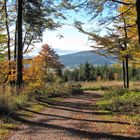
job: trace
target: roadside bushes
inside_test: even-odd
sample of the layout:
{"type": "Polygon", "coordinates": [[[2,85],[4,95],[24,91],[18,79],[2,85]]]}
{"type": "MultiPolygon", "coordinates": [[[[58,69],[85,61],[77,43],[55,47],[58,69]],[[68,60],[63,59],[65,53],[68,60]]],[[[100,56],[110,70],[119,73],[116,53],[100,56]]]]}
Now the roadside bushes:
{"type": "Polygon", "coordinates": [[[97,103],[98,107],[101,109],[109,110],[114,112],[127,113],[140,113],[140,92],[132,91],[121,89],[119,90],[113,90],[106,93],[103,98],[102,101],[98,102],[97,103]]]}
{"type": "Polygon", "coordinates": [[[81,94],[83,91],[82,87],[80,83],[69,83],[69,90],[71,94],[81,94]]]}
{"type": "Polygon", "coordinates": [[[45,88],[44,89],[40,89],[39,91],[39,89],[35,90],[30,94],[28,95],[31,96],[31,97],[36,99],[43,98],[58,97],[66,96],[72,94],[77,94],[82,92],[81,86],[80,84],[72,83],[66,83],[60,82],[62,83],[53,82],[55,83],[51,83],[47,84],[45,88]]]}
{"type": "Polygon", "coordinates": [[[52,84],[47,84],[45,88],[43,89],[38,90],[38,89],[33,92],[30,94],[29,93],[29,97],[30,95],[36,99],[38,100],[40,98],[56,97],[59,97],[70,93],[69,90],[69,88],[67,84],[61,83],[62,84],[54,83],[50,83],[52,84]]]}
{"type": "Polygon", "coordinates": [[[48,98],[57,97],[67,96],[68,95],[80,93],[82,92],[80,84],[72,83],[65,83],[61,81],[57,80],[59,81],[57,81],[53,83],[46,83],[46,86],[42,87],[35,87],[31,90],[29,86],[27,85],[20,90],[18,95],[15,89],[7,85],[4,90],[5,91],[0,90],[0,112],[6,113],[9,112],[14,111],[20,108],[20,107],[24,107],[29,104],[29,102],[35,101],[41,99],[39,98],[44,98],[44,99],[48,98]]]}
{"type": "Polygon", "coordinates": [[[19,95],[7,93],[8,94],[1,94],[0,92],[0,109],[1,113],[11,112],[18,109],[20,107],[18,106],[23,106],[27,105],[28,99],[27,95],[22,93],[22,94],[19,95]]]}

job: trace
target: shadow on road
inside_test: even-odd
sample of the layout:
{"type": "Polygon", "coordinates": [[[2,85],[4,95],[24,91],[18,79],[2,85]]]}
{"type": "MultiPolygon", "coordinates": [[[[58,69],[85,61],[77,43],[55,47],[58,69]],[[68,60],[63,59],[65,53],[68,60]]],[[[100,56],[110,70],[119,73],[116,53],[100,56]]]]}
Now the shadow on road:
{"type": "MultiPolygon", "coordinates": [[[[50,112],[51,113],[45,113],[48,111],[43,112],[39,112],[28,109],[22,109],[25,110],[27,112],[31,112],[31,113],[43,116],[48,116],[46,117],[40,117],[44,119],[31,120],[20,113],[16,113],[10,114],[11,119],[17,122],[19,122],[28,126],[27,128],[28,132],[35,129],[36,130],[52,129],[53,130],[60,130],[64,132],[70,133],[74,136],[78,136],[81,139],[92,139],[90,140],[97,139],[102,139],[121,140],[139,140],[139,138],[130,137],[112,134],[111,133],[93,132],[82,130],[68,126],[63,126],[60,124],[61,125],[51,123],[52,120],[60,120],[58,121],[69,120],[76,121],[80,123],[81,122],[87,122],[106,123],[115,124],[126,125],[130,125],[130,123],[126,122],[106,120],[86,119],[72,117],[68,115],[62,114],[54,114],[50,112]]],[[[71,112],[71,114],[76,113],[95,115],[113,115],[109,112],[99,112],[96,110],[96,106],[95,103],[92,104],[92,100],[94,103],[95,99],[97,99],[98,100],[102,95],[88,93],[84,93],[86,94],[72,96],[71,95],[70,100],[65,99],[60,101],[55,101],[43,99],[40,99],[39,104],[45,106],[49,109],[55,110],[60,111],[58,110],[71,112]],[[80,102],[76,102],[79,101],[80,99],[80,102]]],[[[13,130],[17,132],[18,131],[23,130],[19,128],[20,129],[8,127],[5,129],[13,130]]]]}
{"type": "MultiPolygon", "coordinates": [[[[32,127],[36,127],[36,131],[37,129],[40,130],[41,128],[44,129],[42,128],[47,129],[54,129],[66,131],[70,133],[72,133],[72,135],[78,136],[82,139],[83,138],[95,139],[96,137],[96,139],[107,138],[114,140],[139,140],[139,138],[127,137],[123,136],[113,135],[109,133],[91,132],[81,130],[73,129],[75,128],[65,127],[61,126],[52,124],[47,124],[45,120],[45,122],[27,120],[15,115],[13,115],[11,116],[13,120],[20,122],[23,122],[21,123],[26,124],[32,127]]],[[[11,129],[12,131],[12,128],[8,128],[7,126],[7,129],[11,129]]],[[[14,128],[13,130],[15,130],[14,128]]]]}

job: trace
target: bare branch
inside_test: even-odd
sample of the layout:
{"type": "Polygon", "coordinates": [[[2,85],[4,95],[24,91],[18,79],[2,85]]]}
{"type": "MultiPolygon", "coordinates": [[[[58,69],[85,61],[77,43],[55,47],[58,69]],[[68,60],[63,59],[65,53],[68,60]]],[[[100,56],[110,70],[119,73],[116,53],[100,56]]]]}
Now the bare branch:
{"type": "Polygon", "coordinates": [[[125,2],[117,0],[111,0],[109,1],[115,2],[121,4],[127,5],[130,6],[131,5],[132,6],[136,5],[135,4],[127,2],[125,2]]]}

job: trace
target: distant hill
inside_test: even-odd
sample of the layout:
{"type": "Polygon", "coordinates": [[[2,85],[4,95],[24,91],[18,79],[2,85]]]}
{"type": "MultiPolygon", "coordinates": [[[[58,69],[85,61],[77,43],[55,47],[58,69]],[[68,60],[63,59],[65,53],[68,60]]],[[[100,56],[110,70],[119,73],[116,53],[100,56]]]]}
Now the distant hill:
{"type": "Polygon", "coordinates": [[[63,50],[55,48],[53,48],[56,53],[60,55],[65,55],[75,53],[79,52],[78,51],[72,50],[63,50]]]}
{"type": "Polygon", "coordinates": [[[96,52],[90,51],[81,51],[83,52],[79,52],[65,55],[60,55],[59,59],[61,60],[59,61],[67,67],[75,67],[80,65],[81,64],[85,63],[87,61],[92,64],[97,65],[103,65],[107,64],[109,65],[114,64],[117,60],[112,59],[112,60],[100,55],[95,53],[96,52]]]}

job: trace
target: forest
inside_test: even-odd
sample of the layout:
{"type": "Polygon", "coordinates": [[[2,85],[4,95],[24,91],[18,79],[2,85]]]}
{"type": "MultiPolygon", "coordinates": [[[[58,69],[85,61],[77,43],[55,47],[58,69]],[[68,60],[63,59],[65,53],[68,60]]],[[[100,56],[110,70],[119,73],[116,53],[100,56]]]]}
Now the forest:
{"type": "MultiPolygon", "coordinates": [[[[102,65],[96,66],[92,64],[91,65],[88,61],[76,68],[66,68],[63,73],[63,77],[64,81],[96,81],[123,81],[123,74],[121,66],[119,64],[115,64],[110,66],[111,65],[102,65]]],[[[139,81],[140,79],[139,75],[140,71],[140,69],[135,67],[130,67],[129,70],[129,77],[130,81],[139,81]]]]}
{"type": "MultiPolygon", "coordinates": [[[[140,0],[0,0],[0,140],[28,140],[32,139],[37,140],[94,140],[98,139],[113,140],[136,140],[140,139],[140,133],[139,129],[140,125],[140,0]],[[118,60],[115,64],[109,65],[96,65],[86,62],[74,68],[68,68],[60,62],[59,55],[48,42],[42,43],[44,35],[48,30],[47,35],[51,32],[63,30],[66,25],[71,26],[81,34],[88,36],[88,40],[93,43],[90,46],[98,55],[118,60]],[[86,24],[82,18],[78,18],[79,13],[87,17],[89,24],[86,24]],[[38,48],[38,53],[34,55],[34,48],[38,48]],[[72,25],[70,25],[70,18],[73,17],[72,25]],[[38,43],[42,44],[39,47],[38,43]]],[[[58,34],[59,39],[64,38],[62,34],[58,34]]]]}

